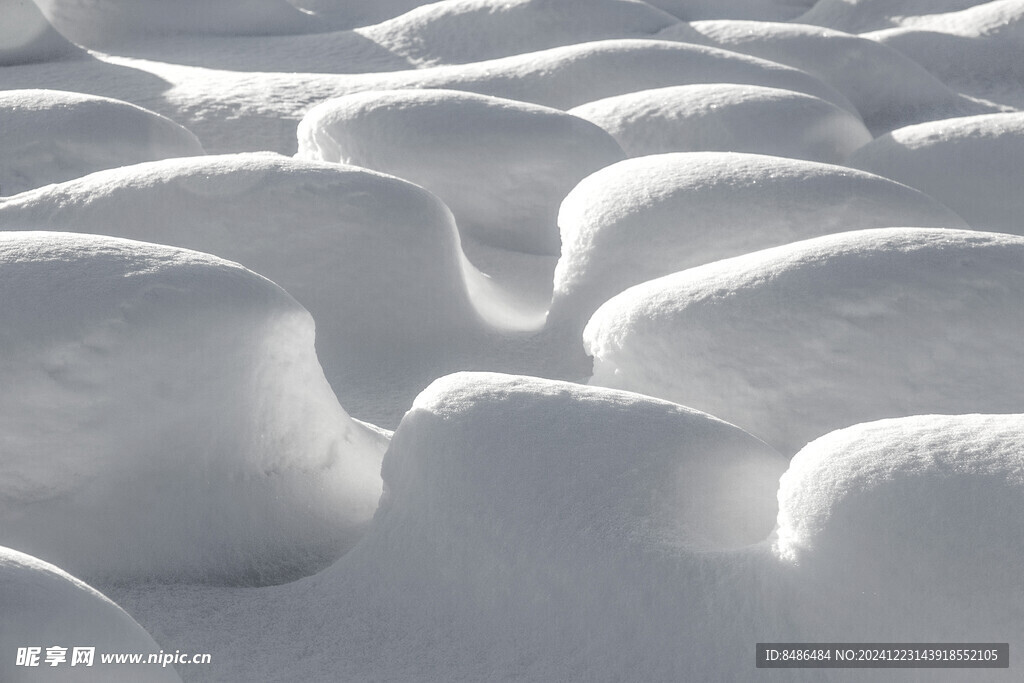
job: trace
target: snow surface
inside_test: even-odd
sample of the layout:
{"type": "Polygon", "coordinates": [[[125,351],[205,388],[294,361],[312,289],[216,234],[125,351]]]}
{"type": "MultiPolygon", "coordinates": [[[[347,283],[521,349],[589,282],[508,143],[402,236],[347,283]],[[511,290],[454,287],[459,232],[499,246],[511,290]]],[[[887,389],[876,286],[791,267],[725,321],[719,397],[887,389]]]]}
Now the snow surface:
{"type": "Polygon", "coordinates": [[[26,0],[0,0],[0,12],[5,20],[0,25],[0,67],[37,62],[56,60],[79,56],[81,50],[65,38],[48,22],[34,2],[26,0]]]}
{"type": "Polygon", "coordinates": [[[800,23],[815,24],[853,33],[861,33],[886,27],[918,23],[923,16],[954,12],[985,4],[984,0],[818,0],[807,12],[797,18],[800,23]]]}
{"type": "Polygon", "coordinates": [[[0,132],[0,195],[11,195],[48,184],[69,180],[99,170],[166,158],[203,155],[203,147],[192,133],[165,117],[126,102],[69,92],[41,90],[0,90],[0,118],[4,122],[0,132]]]}
{"type": "Polygon", "coordinates": [[[52,230],[94,233],[167,244],[212,253],[239,262],[281,285],[312,313],[316,323],[316,349],[326,375],[347,410],[364,420],[394,424],[418,392],[433,378],[457,368],[489,329],[530,327],[529,319],[464,258],[450,211],[435,196],[406,181],[361,168],[263,153],[168,160],[104,171],[0,201],[0,230],[52,230]]]}
{"type": "Polygon", "coordinates": [[[934,121],[898,129],[865,145],[848,160],[849,165],[905,183],[941,199],[975,228],[1020,234],[1024,234],[1024,199],[1019,191],[1024,185],[1024,167],[1020,164],[1024,154],[1024,113],[1005,113],[934,121]]]}
{"type": "Polygon", "coordinates": [[[299,158],[351,164],[389,173],[417,183],[435,194],[451,208],[461,235],[493,246],[530,253],[558,255],[560,245],[556,221],[560,200],[586,175],[625,158],[616,141],[598,126],[555,109],[509,100],[449,90],[372,91],[330,100],[312,109],[298,126],[299,158]]]}
{"type": "Polygon", "coordinates": [[[814,4],[815,0],[652,0],[648,3],[662,9],[684,20],[707,19],[746,19],[764,21],[781,21],[793,19],[814,4]]]}
{"type": "Polygon", "coordinates": [[[966,227],[961,218],[922,193],[886,179],[840,166],[760,155],[706,152],[656,155],[619,162],[586,178],[563,201],[559,216],[563,250],[554,272],[554,294],[548,322],[577,336],[592,313],[605,301],[632,285],[705,263],[816,236],[859,229],[907,225],[927,227],[966,227]]]}
{"type": "Polygon", "coordinates": [[[105,665],[100,661],[100,653],[158,653],[162,649],[126,612],[96,590],[58,568],[29,555],[0,546],[0,612],[3,616],[4,628],[0,629],[0,675],[6,683],[26,683],[38,681],[116,683],[181,682],[172,667],[105,665]],[[40,668],[18,667],[16,657],[18,648],[40,647],[40,668]],[[95,647],[93,666],[70,667],[74,647],[95,647]],[[53,646],[65,648],[66,663],[51,666],[46,663],[47,649],[53,646]]]}
{"type": "Polygon", "coordinates": [[[822,27],[798,24],[728,20],[709,20],[676,24],[658,33],[655,37],[708,45],[751,55],[801,69],[833,87],[848,99],[873,133],[877,134],[910,124],[946,117],[985,113],[995,110],[994,105],[972,99],[952,90],[924,67],[897,50],[869,39],[822,27]]]}
{"type": "Polygon", "coordinates": [[[1024,238],[1004,234],[936,229],[894,228],[829,235],[712,263],[637,285],[609,300],[593,315],[584,332],[585,347],[594,358],[593,384],[641,392],[704,410],[737,424],[788,454],[828,431],[871,420],[927,413],[1016,412],[1024,405],[1024,359],[1019,341],[1024,333],[1024,313],[1019,292],[1024,285],[1024,238]]]}
{"type": "Polygon", "coordinates": [[[729,151],[775,155],[831,163],[841,163],[851,152],[873,139],[859,117],[835,105],[810,95],[772,88],[726,84],[702,84],[645,90],[596,101],[571,109],[570,113],[595,123],[610,133],[630,157],[672,152],[729,151]],[[766,129],[773,131],[769,137],[763,134],[766,129]]]}
{"type": "Polygon", "coordinates": [[[106,237],[44,232],[0,233],[0,316],[5,322],[2,332],[0,415],[3,456],[0,466],[0,542],[55,563],[89,580],[182,580],[239,584],[282,581],[320,569],[353,543],[374,512],[381,490],[378,465],[384,448],[378,435],[350,420],[332,394],[314,354],[312,317],[287,294],[269,281],[233,263],[202,253],[106,237]]]}

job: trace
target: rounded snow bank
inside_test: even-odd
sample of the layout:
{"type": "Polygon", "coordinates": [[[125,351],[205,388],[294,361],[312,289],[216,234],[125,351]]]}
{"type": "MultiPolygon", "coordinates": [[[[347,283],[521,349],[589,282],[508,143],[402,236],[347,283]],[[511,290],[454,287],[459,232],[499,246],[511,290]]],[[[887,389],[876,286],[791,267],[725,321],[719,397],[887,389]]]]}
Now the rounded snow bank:
{"type": "Polygon", "coordinates": [[[649,0],[649,4],[662,9],[681,19],[688,21],[700,19],[744,19],[764,22],[771,21],[786,21],[794,18],[813,5],[815,0],[649,0]]]}
{"type": "Polygon", "coordinates": [[[158,34],[271,35],[303,32],[315,29],[317,23],[311,16],[297,9],[285,0],[178,0],[169,3],[162,0],[33,0],[52,24],[64,35],[76,43],[92,47],[102,45],[112,40],[158,34]]]}
{"type": "Polygon", "coordinates": [[[584,179],[563,201],[558,219],[564,248],[554,274],[554,297],[548,323],[568,324],[578,331],[600,304],[631,285],[709,262],[820,235],[859,229],[905,225],[932,227],[966,227],[955,214],[920,192],[883,178],[844,167],[769,156],[725,153],[679,153],[636,158],[615,164],[584,179]]]}
{"type": "Polygon", "coordinates": [[[0,195],[11,195],[48,184],[66,181],[95,171],[165,158],[203,155],[204,151],[195,135],[167,118],[132,104],[107,98],[68,92],[45,90],[10,90],[0,92],[0,117],[4,121],[0,133],[0,195]]]}
{"type": "Polygon", "coordinates": [[[896,228],[831,235],[709,264],[635,286],[605,303],[594,315],[584,331],[584,343],[594,359],[594,384],[642,392],[706,410],[740,426],[787,453],[794,453],[810,440],[835,429],[870,420],[925,413],[1016,412],[1024,407],[1024,306],[1020,294],[1024,285],[1024,237],[956,230],[896,228]]]}
{"type": "Polygon", "coordinates": [[[314,325],[310,315],[278,286],[236,264],[197,252],[99,236],[38,232],[0,233],[0,316],[5,322],[0,338],[0,431],[4,436],[0,466],[0,542],[60,564],[84,576],[109,580],[197,581],[240,584],[282,581],[320,569],[355,541],[374,512],[381,490],[379,441],[342,411],[324,378],[313,349],[314,325]]]}
{"type": "Polygon", "coordinates": [[[921,65],[901,52],[876,41],[817,26],[783,23],[720,20],[680,23],[661,31],[656,37],[704,44],[751,55],[801,69],[833,87],[852,103],[868,128],[876,135],[903,126],[939,118],[984,113],[992,109],[954,92],[921,65]]]}
{"type": "Polygon", "coordinates": [[[53,61],[80,56],[84,54],[79,48],[71,43],[53,28],[32,0],[0,0],[0,12],[5,20],[0,25],[0,67],[40,62],[53,61]]]}
{"type": "MultiPolygon", "coordinates": [[[[78,180],[25,193],[0,203],[0,230],[43,229],[100,233],[200,250],[234,260],[276,281],[312,313],[317,325],[317,351],[326,374],[346,407],[360,417],[376,421],[377,417],[360,411],[360,393],[345,388],[354,377],[369,377],[375,385],[392,384],[381,377],[399,377],[417,363],[428,363],[453,351],[483,327],[465,282],[483,277],[465,262],[451,213],[438,198],[412,183],[364,169],[266,154],[241,154],[161,161],[97,173],[78,180]]],[[[502,322],[503,309],[487,310],[490,321],[502,322]]],[[[403,410],[415,395],[403,399],[403,410]]],[[[481,301],[482,315],[489,302],[481,301]]]]}
{"type": "Polygon", "coordinates": [[[986,4],[985,0],[819,0],[808,11],[797,18],[799,23],[819,25],[854,33],[860,33],[905,24],[912,24],[923,16],[955,12],[979,5],[986,4]]]}
{"type": "Polygon", "coordinates": [[[356,31],[389,51],[417,62],[457,64],[491,59],[602,39],[651,35],[677,21],[675,17],[636,0],[589,0],[584,7],[576,0],[445,0],[420,7],[388,21],[356,31]]]}
{"type": "Polygon", "coordinates": [[[172,683],[181,681],[172,667],[146,666],[104,665],[99,655],[103,653],[157,653],[161,648],[127,613],[94,589],[58,568],[31,556],[6,548],[0,548],[0,599],[4,628],[0,630],[0,677],[7,683],[19,683],[31,681],[70,681],[86,683],[172,683]],[[37,666],[18,665],[19,651],[28,647],[39,647],[37,666]],[[75,658],[75,647],[92,649],[91,665],[75,658]],[[64,656],[54,667],[49,664],[46,656],[52,652],[55,658],[64,656]],[[52,645],[64,649],[53,650],[52,645]]]}
{"type": "MultiPolygon", "coordinates": [[[[614,563],[641,549],[652,554],[731,549],[762,541],[771,532],[777,480],[787,463],[782,456],[738,428],[698,411],[639,395],[535,378],[485,373],[458,373],[435,381],[419,395],[396,432],[382,469],[386,488],[378,518],[396,536],[414,536],[436,548],[457,545],[462,551],[487,556],[495,552],[516,557],[516,564],[540,572],[546,565],[567,563],[581,569],[599,558],[602,564],[614,563]]],[[[460,564],[469,585],[488,580],[493,567],[469,561],[460,564]]]]}
{"type": "Polygon", "coordinates": [[[868,620],[857,628],[862,632],[878,627],[877,608],[900,617],[882,628],[944,639],[1006,637],[1022,635],[1019,614],[1024,602],[1019,571],[1024,554],[1024,415],[917,416],[862,424],[825,435],[805,447],[794,458],[780,484],[777,553],[795,567],[805,591],[811,586],[826,587],[818,593],[847,607],[829,614],[868,620]]]}
{"type": "Polygon", "coordinates": [[[1024,113],[1016,112],[959,118],[925,123],[898,129],[867,144],[849,158],[849,165],[897,180],[939,198],[976,228],[1024,234],[1024,199],[1020,191],[1024,184],[1024,167],[1020,164],[1024,153],[1024,113]]]}
{"type": "Polygon", "coordinates": [[[757,86],[726,84],[699,84],[647,90],[600,100],[571,109],[570,113],[599,125],[617,140],[627,155],[634,157],[668,152],[729,151],[775,155],[831,163],[841,163],[851,152],[873,139],[857,115],[821,99],[797,92],[757,86]]]}
{"type": "Polygon", "coordinates": [[[617,143],[600,127],[558,110],[520,102],[450,90],[402,90],[360,93],[328,101],[312,109],[298,126],[299,157],[362,166],[400,176],[433,191],[451,208],[461,234],[493,246],[538,254],[558,255],[559,247],[556,219],[560,200],[585,176],[624,157],[617,143]]]}

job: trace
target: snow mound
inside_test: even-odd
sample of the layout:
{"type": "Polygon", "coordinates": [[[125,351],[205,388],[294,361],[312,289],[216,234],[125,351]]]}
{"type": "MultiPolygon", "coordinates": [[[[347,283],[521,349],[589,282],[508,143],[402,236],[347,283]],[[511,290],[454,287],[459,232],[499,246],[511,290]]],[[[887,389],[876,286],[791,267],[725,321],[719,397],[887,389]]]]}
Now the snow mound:
{"type": "Polygon", "coordinates": [[[97,48],[113,41],[157,34],[272,35],[311,31],[318,25],[314,18],[291,5],[285,0],[177,0],[171,3],[160,0],[33,0],[59,32],[75,43],[97,48]]]}
{"type": "Polygon", "coordinates": [[[48,184],[65,181],[99,170],[159,159],[203,155],[204,151],[197,138],[183,127],[160,115],[126,102],[77,93],[43,90],[9,90],[0,92],[0,118],[4,122],[0,132],[0,195],[11,195],[48,184]]]}
{"type": "Polygon", "coordinates": [[[316,322],[316,350],[327,377],[345,407],[361,419],[392,424],[429,380],[451,371],[488,326],[517,327],[514,311],[493,302],[484,277],[464,260],[452,214],[436,196],[408,182],[365,169],[265,154],[244,154],[160,161],[96,173],[78,180],[25,193],[0,202],[0,230],[40,229],[98,233],[194,249],[234,260],[278,283],[311,312],[316,322]],[[378,405],[382,392],[396,392],[395,396],[378,405]],[[407,380],[416,386],[399,389],[407,380]]]}
{"type": "Polygon", "coordinates": [[[1020,162],[1024,152],[1024,113],[1004,113],[937,121],[901,128],[875,140],[856,152],[847,162],[851,166],[894,179],[937,197],[976,228],[1024,234],[1024,198],[1019,190],[1024,186],[1024,170],[1020,162]]]}
{"type": "Polygon", "coordinates": [[[381,440],[347,417],[326,382],[313,350],[314,326],[310,315],[279,287],[236,264],[197,252],[100,236],[42,232],[0,233],[0,316],[5,322],[0,338],[0,433],[4,435],[0,465],[0,543],[57,563],[81,576],[94,579],[262,583],[280,581],[316,571],[353,543],[374,512],[380,493],[381,440]]]}
{"type": "Polygon", "coordinates": [[[920,192],[883,178],[847,168],[813,162],[758,155],[704,152],[656,155],[624,161],[597,172],[582,181],[563,201],[558,220],[564,249],[554,272],[554,295],[548,320],[550,325],[566,325],[576,334],[601,303],[632,285],[709,262],[820,235],[860,229],[907,225],[930,227],[967,227],[955,214],[920,192]]]}
{"type": "Polygon", "coordinates": [[[6,683],[21,683],[31,681],[70,681],[86,683],[146,683],[150,681],[169,683],[182,681],[171,666],[147,666],[103,665],[100,653],[159,653],[160,647],[127,613],[94,589],[58,568],[31,556],[6,548],[0,548],[0,604],[2,608],[4,628],[0,630],[0,676],[6,683]],[[38,647],[38,667],[19,666],[17,655],[20,648],[38,647]],[[94,647],[92,666],[79,662],[73,667],[75,647],[94,647]],[[63,655],[64,660],[52,666],[46,661],[50,647],[65,648],[62,652],[53,651],[53,655],[63,655]]]}
{"type": "Polygon", "coordinates": [[[1024,405],[1024,353],[1019,342],[1024,331],[1024,307],[1019,293],[1024,285],[1024,238],[1004,234],[935,229],[894,228],[830,235],[709,264],[638,285],[609,300],[593,315],[584,332],[585,347],[594,358],[593,384],[642,392],[705,410],[743,427],[786,453],[794,453],[808,441],[830,431],[863,421],[925,413],[1015,412],[1024,405]]]}
{"type": "Polygon", "coordinates": [[[0,0],[0,12],[5,20],[0,25],[0,67],[39,62],[53,61],[82,56],[84,53],[54,29],[31,0],[0,0]]]}
{"type": "Polygon", "coordinates": [[[451,208],[461,235],[495,246],[531,253],[559,255],[559,242],[556,220],[559,202],[582,178],[625,157],[613,138],[596,125],[552,108],[468,93],[444,90],[408,90],[360,93],[328,101],[312,109],[298,126],[299,158],[351,164],[393,174],[416,183],[435,193],[451,208]]]}
{"type": "Polygon", "coordinates": [[[604,39],[651,35],[676,22],[676,18],[637,0],[588,0],[584,8],[578,0],[445,0],[420,7],[398,17],[356,32],[378,44],[417,63],[466,63],[537,51],[553,47],[604,39]]]}
{"type": "Polygon", "coordinates": [[[805,13],[796,18],[798,23],[819,25],[852,33],[860,33],[908,23],[912,24],[920,21],[923,16],[955,12],[986,4],[983,0],[819,0],[805,13]]]}
{"type": "Polygon", "coordinates": [[[788,21],[798,16],[814,4],[815,0],[648,0],[650,4],[686,21],[702,19],[743,19],[761,21],[788,21]]]}
{"type": "Polygon", "coordinates": [[[670,152],[729,151],[774,155],[838,164],[856,149],[871,140],[872,136],[857,116],[833,104],[812,96],[774,88],[725,84],[701,84],[647,90],[596,101],[571,109],[569,113],[593,122],[608,131],[631,157],[670,152]]]}
{"type": "Polygon", "coordinates": [[[423,5],[430,4],[431,0],[288,0],[292,5],[315,14],[317,18],[337,28],[346,28],[368,26],[396,17],[423,5]]]}
{"type": "Polygon", "coordinates": [[[899,51],[872,40],[817,26],[783,23],[721,20],[681,23],[657,33],[657,39],[673,39],[708,45],[751,55],[801,69],[833,87],[850,101],[874,135],[921,121],[993,111],[991,107],[969,99],[952,90],[922,66],[899,51]]]}
{"type": "Polygon", "coordinates": [[[1003,642],[1021,637],[1020,611],[1024,606],[1019,570],[1024,553],[1024,475],[1024,415],[917,416],[862,424],[825,435],[798,452],[781,481],[777,553],[795,565],[806,592],[813,585],[826,600],[843,603],[844,608],[828,614],[840,617],[839,631],[856,637],[882,625],[872,636],[883,637],[894,631],[913,633],[912,637],[954,641],[969,633],[983,643],[988,637],[1003,642]],[[889,624],[878,624],[877,612],[900,615],[889,624]],[[862,621],[856,633],[846,621],[862,621]]]}

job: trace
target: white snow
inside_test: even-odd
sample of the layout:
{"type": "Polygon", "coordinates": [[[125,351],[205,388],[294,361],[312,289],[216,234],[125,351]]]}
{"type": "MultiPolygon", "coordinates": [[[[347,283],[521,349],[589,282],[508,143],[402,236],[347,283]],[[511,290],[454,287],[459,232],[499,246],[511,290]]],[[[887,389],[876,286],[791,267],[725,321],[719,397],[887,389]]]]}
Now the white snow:
{"type": "Polygon", "coordinates": [[[952,90],[920,64],[897,50],[869,39],[822,27],[798,24],[725,20],[709,20],[677,24],[658,33],[656,38],[680,40],[748,54],[803,70],[833,87],[848,99],[873,133],[878,134],[899,127],[933,119],[994,111],[993,105],[974,100],[952,90]]]}
{"type": "Polygon", "coordinates": [[[1024,309],[1019,292],[1024,285],[1024,238],[1004,234],[936,229],[894,228],[829,235],[708,264],[637,285],[606,302],[592,317],[584,332],[585,347],[594,358],[593,384],[642,392],[710,412],[751,432],[788,454],[829,431],[865,421],[926,413],[1016,412],[1024,405],[1024,356],[1019,342],[1024,332],[1024,309]]]}
{"type": "Polygon", "coordinates": [[[435,193],[453,211],[460,234],[493,246],[538,254],[559,255],[559,240],[556,219],[560,200],[584,177],[625,157],[616,141],[598,126],[555,109],[510,100],[448,90],[407,90],[403,91],[373,91],[330,100],[312,109],[298,126],[299,158],[347,163],[389,173],[416,183],[435,193]]]}
{"type": "MultiPolygon", "coordinates": [[[[834,432],[814,441],[796,455],[780,483],[777,552],[792,565],[805,590],[819,594],[824,636],[839,633],[846,637],[900,638],[910,634],[949,643],[968,634],[1000,643],[1021,638],[1020,612],[1024,604],[1018,569],[1024,550],[1024,529],[1018,507],[1024,490],[1024,415],[1004,415],[932,415],[877,421],[834,432]],[[900,615],[882,622],[874,614],[900,615]]],[[[816,618],[810,609],[801,617],[812,623],[816,618]]]]}
{"type": "Polygon", "coordinates": [[[576,335],[592,313],[605,301],[632,285],[705,263],[816,236],[859,229],[907,225],[930,227],[967,227],[953,212],[917,191],[877,176],[834,165],[759,155],[705,152],[656,155],[623,161],[587,177],[563,201],[558,219],[564,249],[554,272],[554,296],[548,320],[551,326],[566,326],[576,335]]]}
{"type": "Polygon", "coordinates": [[[728,151],[773,155],[840,164],[851,152],[873,139],[859,117],[833,104],[812,96],[775,88],[726,84],[702,84],[647,90],[599,100],[571,109],[569,113],[591,121],[608,131],[631,157],[671,152],[728,151]]]}
{"type": "Polygon", "coordinates": [[[637,0],[587,0],[585,7],[579,0],[444,0],[422,6],[396,18],[355,31],[376,44],[417,64],[456,64],[481,61],[566,45],[604,39],[648,36],[677,22],[676,18],[637,0]]]}
{"type": "Polygon", "coordinates": [[[683,20],[710,19],[744,19],[764,21],[783,21],[793,19],[814,4],[815,0],[650,0],[649,4],[662,9],[683,20]]]}
{"type": "Polygon", "coordinates": [[[26,683],[32,681],[70,681],[85,683],[181,683],[172,666],[127,666],[102,663],[100,655],[104,653],[137,653],[158,654],[162,649],[129,615],[99,592],[55,566],[23,553],[0,546],[0,603],[4,628],[0,629],[0,677],[7,683],[26,683]],[[19,648],[37,647],[39,669],[17,665],[17,653],[19,648]],[[94,647],[92,666],[79,664],[72,668],[75,647],[94,647]],[[64,662],[52,665],[47,662],[49,648],[64,648],[52,654],[64,656],[64,662]]]}
{"type": "Polygon", "coordinates": [[[286,580],[318,570],[352,544],[374,512],[380,492],[379,465],[383,448],[380,437],[350,420],[332,394],[313,352],[313,320],[289,295],[269,281],[233,263],[202,253],[106,237],[44,232],[0,233],[0,316],[3,320],[0,407],[3,458],[0,462],[0,543],[53,562],[87,579],[263,583],[286,580]]]}
{"type": "Polygon", "coordinates": [[[0,90],[0,174],[0,195],[11,195],[48,184],[65,181],[99,170],[166,158],[202,155],[204,151],[198,139],[189,131],[165,117],[126,102],[69,92],[41,90],[0,90]]]}
{"type": "Polygon", "coordinates": [[[1024,154],[1024,113],[1017,112],[939,120],[898,129],[875,140],[859,150],[846,162],[851,166],[890,178],[914,187],[942,200],[975,228],[1020,234],[1024,234],[1024,198],[1019,190],[1024,187],[1024,167],[1020,164],[1024,154]]]}
{"type": "Polygon", "coordinates": [[[53,28],[32,1],[24,0],[0,0],[0,11],[4,20],[0,27],[0,67],[37,62],[59,60],[80,55],[80,49],[71,43],[53,28]]]}
{"type": "Polygon", "coordinates": [[[281,285],[312,313],[316,322],[316,349],[327,377],[346,409],[362,419],[394,425],[411,400],[432,378],[457,367],[493,325],[512,328],[529,326],[515,306],[501,302],[502,295],[464,258],[450,211],[435,196],[410,183],[365,169],[329,163],[293,159],[271,154],[213,156],[156,162],[107,171],[0,201],[0,230],[56,230],[97,233],[166,244],[212,253],[238,262],[281,285]]]}
{"type": "Polygon", "coordinates": [[[982,0],[818,0],[807,12],[797,18],[800,23],[819,25],[853,33],[861,33],[882,28],[917,23],[922,17],[965,10],[974,6],[987,4],[982,0]]]}

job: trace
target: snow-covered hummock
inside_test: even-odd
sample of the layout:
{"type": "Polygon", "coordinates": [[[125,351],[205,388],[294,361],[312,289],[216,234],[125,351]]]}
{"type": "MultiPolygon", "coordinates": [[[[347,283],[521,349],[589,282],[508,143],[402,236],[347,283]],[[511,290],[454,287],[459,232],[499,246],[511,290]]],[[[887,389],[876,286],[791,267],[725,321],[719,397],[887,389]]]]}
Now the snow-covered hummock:
{"type": "Polygon", "coordinates": [[[0,28],[0,67],[66,59],[84,55],[80,48],[70,42],[54,29],[42,14],[32,0],[0,0],[0,14],[3,18],[0,28]]]}
{"type": "Polygon", "coordinates": [[[975,228],[1020,234],[1024,234],[1024,164],[1024,112],[966,117],[922,123],[893,131],[871,142],[855,152],[848,161],[848,165],[896,180],[939,198],[975,228]]]}
{"type": "Polygon", "coordinates": [[[430,4],[431,0],[288,0],[292,5],[315,14],[319,20],[339,28],[346,28],[372,25],[398,16],[424,4],[430,4]]]}
{"type": "Polygon", "coordinates": [[[726,84],[700,84],[647,90],[600,100],[571,109],[569,113],[593,122],[608,131],[631,157],[671,152],[730,151],[773,155],[839,164],[852,152],[873,138],[855,114],[819,98],[791,91],[758,86],[726,84]]]}
{"type": "Polygon", "coordinates": [[[70,92],[43,90],[7,90],[0,94],[0,195],[11,195],[48,184],[66,181],[95,171],[165,158],[204,155],[202,145],[191,132],[163,116],[123,101],[70,92]]]}
{"type": "Polygon", "coordinates": [[[798,23],[819,25],[853,33],[861,33],[878,29],[908,24],[912,25],[931,15],[956,12],[987,3],[983,0],[818,0],[808,11],[796,18],[798,23]]]}
{"type": "Polygon", "coordinates": [[[264,591],[257,609],[273,615],[255,633],[217,650],[232,658],[238,641],[245,644],[233,676],[257,669],[262,680],[474,681],[479,680],[701,680],[708,660],[692,654],[717,640],[720,621],[728,634],[744,630],[734,606],[751,612],[751,601],[735,587],[740,562],[718,572],[723,552],[765,539],[775,524],[777,482],[787,459],[736,427],[684,407],[633,394],[521,376],[461,373],[437,380],[419,396],[397,430],[382,467],[386,491],[371,530],[358,546],[326,571],[302,581],[264,591]],[[283,642],[303,643],[302,658],[273,656],[283,642]]]}
{"type": "Polygon", "coordinates": [[[825,236],[705,265],[637,285],[606,302],[592,317],[584,332],[584,344],[594,359],[593,384],[642,392],[710,412],[740,426],[790,455],[821,434],[864,421],[924,413],[1015,412],[1024,408],[1024,301],[1024,238],[1003,234],[939,229],[891,228],[825,236]]]}
{"type": "Polygon", "coordinates": [[[671,39],[708,45],[751,55],[801,69],[833,87],[850,101],[869,129],[876,135],[898,127],[933,119],[990,112],[991,106],[967,98],[952,90],[922,66],[899,51],[872,40],[817,26],[785,23],[719,20],[678,23],[658,33],[657,39],[671,39]]]}
{"type": "Polygon", "coordinates": [[[925,415],[861,424],[828,434],[809,444],[795,456],[780,483],[777,550],[803,597],[803,610],[795,616],[809,633],[816,631],[823,642],[836,637],[891,641],[958,642],[968,634],[973,642],[1011,642],[1011,656],[1024,635],[1020,614],[1024,607],[1020,568],[1024,552],[1024,414],[1002,415],[925,415]]]}
{"type": "Polygon", "coordinates": [[[734,19],[764,21],[783,21],[790,20],[798,16],[814,4],[815,0],[649,0],[649,4],[662,9],[681,19],[688,21],[702,19],[734,19]]]}
{"type": "Polygon", "coordinates": [[[25,683],[37,681],[88,683],[181,683],[173,667],[156,665],[136,666],[102,664],[100,653],[134,653],[159,654],[162,648],[128,614],[96,590],[57,567],[15,550],[0,547],[0,613],[3,617],[3,627],[0,631],[0,678],[7,683],[25,683]],[[37,667],[18,666],[17,650],[29,647],[40,648],[37,667]],[[92,667],[80,661],[73,667],[75,647],[94,647],[92,667]],[[47,661],[48,652],[57,663],[53,665],[47,661]]]}
{"type": "Polygon", "coordinates": [[[559,255],[559,240],[556,219],[561,200],[582,178],[625,157],[614,139],[597,125],[555,109],[504,99],[449,90],[403,90],[360,93],[328,101],[312,109],[298,127],[299,158],[351,164],[389,173],[419,184],[441,198],[453,212],[461,235],[493,246],[537,254],[559,255]]]}
{"type": "Polygon", "coordinates": [[[563,201],[559,216],[563,251],[554,273],[554,297],[547,322],[579,332],[590,315],[606,300],[632,285],[705,263],[816,236],[859,229],[905,225],[936,227],[967,227],[959,217],[924,194],[884,178],[839,166],[761,155],[707,152],[666,154],[631,159],[603,169],[583,180],[563,201]]]}
{"type": "Polygon", "coordinates": [[[354,543],[375,511],[381,489],[379,469],[383,446],[378,436],[349,418],[333,396],[314,353],[314,322],[306,310],[275,284],[236,264],[199,252],[100,236],[45,232],[0,233],[0,417],[0,544],[28,552],[88,579],[255,583],[282,581],[318,570],[354,543]]]}
{"type": "Polygon", "coordinates": [[[537,51],[553,47],[604,39],[647,36],[678,22],[676,18],[645,3],[634,0],[588,0],[584,6],[577,0],[444,0],[420,7],[388,21],[355,31],[380,46],[419,64],[460,64],[537,51]]]}
{"type": "Polygon", "coordinates": [[[1019,58],[1024,50],[1024,4],[1017,0],[996,0],[962,10],[904,19],[900,26],[866,33],[866,37],[897,49],[919,62],[954,89],[1019,109],[1024,107],[1024,62],[1019,58]]]}
{"type": "Polygon", "coordinates": [[[159,0],[33,0],[56,29],[73,41],[91,47],[103,46],[113,41],[150,35],[171,34],[268,35],[305,32],[317,27],[315,19],[283,0],[180,0],[170,3],[159,0]]]}
{"type": "Polygon", "coordinates": [[[489,324],[509,329],[523,326],[514,309],[495,303],[486,279],[464,259],[452,214],[436,196],[411,183],[365,169],[267,154],[245,154],[166,160],[102,172],[0,201],[0,230],[41,229],[99,233],[199,250],[234,260],[278,283],[311,312],[316,322],[316,348],[325,373],[347,410],[361,419],[394,425],[418,392],[433,378],[454,370],[489,324]]]}

